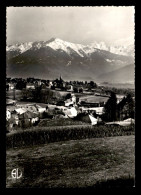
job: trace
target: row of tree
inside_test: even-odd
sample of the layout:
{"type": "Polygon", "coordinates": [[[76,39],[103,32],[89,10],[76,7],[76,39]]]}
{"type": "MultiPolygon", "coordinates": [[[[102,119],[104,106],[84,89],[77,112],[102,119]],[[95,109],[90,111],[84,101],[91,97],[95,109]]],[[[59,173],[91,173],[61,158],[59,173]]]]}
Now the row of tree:
{"type": "Polygon", "coordinates": [[[111,92],[111,96],[110,97],[106,103],[104,107],[104,112],[103,117],[102,115],[104,121],[108,121],[111,122],[109,121],[123,120],[127,118],[134,118],[135,112],[135,108],[134,101],[131,95],[132,94],[127,94],[126,98],[125,96],[118,104],[117,101],[116,94],[113,92],[111,92]]]}
{"type": "Polygon", "coordinates": [[[27,89],[23,89],[22,92],[22,99],[25,101],[30,99],[30,101],[45,103],[54,103],[58,100],[61,99],[61,94],[60,96],[59,92],[50,90],[51,89],[42,90],[42,88],[40,87],[36,87],[36,89],[35,90],[27,89]]]}

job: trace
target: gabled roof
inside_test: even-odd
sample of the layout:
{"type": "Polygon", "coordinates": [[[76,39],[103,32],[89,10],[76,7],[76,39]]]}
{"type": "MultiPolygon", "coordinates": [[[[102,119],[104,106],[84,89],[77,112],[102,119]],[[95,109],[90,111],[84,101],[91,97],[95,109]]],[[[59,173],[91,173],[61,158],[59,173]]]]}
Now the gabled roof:
{"type": "Polygon", "coordinates": [[[64,112],[68,117],[72,118],[77,116],[77,110],[73,107],[71,108],[64,111],[64,112]]]}
{"type": "Polygon", "coordinates": [[[38,115],[35,113],[29,112],[31,111],[27,111],[25,112],[20,115],[19,114],[19,119],[27,119],[36,118],[38,115]]]}
{"type": "Polygon", "coordinates": [[[13,104],[17,102],[16,100],[8,99],[6,99],[6,104],[8,105],[9,104],[13,104]]]}
{"type": "Polygon", "coordinates": [[[25,108],[27,109],[27,110],[31,112],[37,112],[37,110],[36,106],[29,106],[25,108]]]}
{"type": "Polygon", "coordinates": [[[26,112],[27,110],[24,108],[19,108],[15,109],[16,112],[21,115],[22,114],[26,112]]]}

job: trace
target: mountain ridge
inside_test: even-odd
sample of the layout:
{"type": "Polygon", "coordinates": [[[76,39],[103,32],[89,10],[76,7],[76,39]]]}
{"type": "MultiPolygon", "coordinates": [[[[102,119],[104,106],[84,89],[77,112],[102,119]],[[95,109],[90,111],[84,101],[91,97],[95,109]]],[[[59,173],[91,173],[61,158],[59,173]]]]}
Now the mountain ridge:
{"type": "Polygon", "coordinates": [[[86,56],[86,54],[90,54],[96,50],[94,49],[98,49],[108,51],[115,54],[129,56],[127,55],[131,56],[130,55],[134,56],[134,47],[133,45],[123,46],[117,45],[119,46],[108,46],[103,42],[96,42],[96,41],[88,45],[78,44],[73,43],[61,40],[62,39],[56,38],[51,38],[50,40],[46,41],[27,42],[23,43],[19,43],[12,45],[10,45],[6,47],[6,51],[18,51],[21,53],[22,53],[32,48],[33,47],[38,48],[38,49],[42,47],[48,47],[48,46],[52,48],[53,49],[62,49],[67,52],[67,47],[69,47],[75,50],[79,55],[85,57],[78,51],[80,50],[84,52],[86,56]]]}
{"type": "Polygon", "coordinates": [[[103,45],[101,49],[95,48],[92,46],[86,46],[79,44],[70,43],[57,38],[54,38],[47,41],[40,41],[24,43],[14,44],[16,45],[7,46],[7,75],[16,77],[20,76],[21,77],[27,77],[35,75],[36,77],[47,78],[51,79],[56,77],[61,74],[66,80],[71,79],[75,79],[79,80],[83,79],[88,78],[92,80],[98,78],[98,76],[108,72],[113,71],[119,68],[121,68],[134,62],[134,59],[131,54],[130,56],[115,54],[110,52],[106,50],[102,50],[103,45]]]}
{"type": "Polygon", "coordinates": [[[135,73],[134,73],[135,71],[134,64],[130,64],[126,66],[113,71],[108,72],[101,75],[99,75],[97,79],[101,81],[107,82],[116,83],[119,81],[121,82],[119,83],[126,83],[124,82],[131,83],[134,81],[135,73]]]}

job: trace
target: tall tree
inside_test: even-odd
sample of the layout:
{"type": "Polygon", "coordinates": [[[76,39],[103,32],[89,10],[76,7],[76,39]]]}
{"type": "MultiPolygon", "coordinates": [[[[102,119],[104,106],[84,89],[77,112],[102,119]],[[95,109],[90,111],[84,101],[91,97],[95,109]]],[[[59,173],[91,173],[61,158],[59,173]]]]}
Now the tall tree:
{"type": "Polygon", "coordinates": [[[127,94],[127,96],[122,99],[117,106],[118,114],[118,118],[121,120],[128,118],[134,118],[135,111],[134,110],[134,102],[132,97],[131,94],[127,94]]]}
{"type": "Polygon", "coordinates": [[[126,98],[127,100],[127,107],[128,111],[127,109],[128,113],[128,117],[130,118],[134,118],[134,113],[135,115],[134,110],[134,102],[132,97],[131,94],[128,94],[126,98]]]}
{"type": "Polygon", "coordinates": [[[117,100],[116,95],[114,92],[111,92],[111,95],[106,103],[104,107],[104,112],[103,119],[106,121],[115,121],[116,119],[117,104],[117,100]]]}

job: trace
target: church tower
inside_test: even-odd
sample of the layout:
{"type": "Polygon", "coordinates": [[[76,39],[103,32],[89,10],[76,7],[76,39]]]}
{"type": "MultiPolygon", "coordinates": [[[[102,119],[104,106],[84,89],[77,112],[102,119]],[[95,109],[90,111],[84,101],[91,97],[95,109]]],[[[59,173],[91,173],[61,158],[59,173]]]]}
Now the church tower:
{"type": "Polygon", "coordinates": [[[61,74],[60,76],[60,81],[63,81],[61,74]]]}

